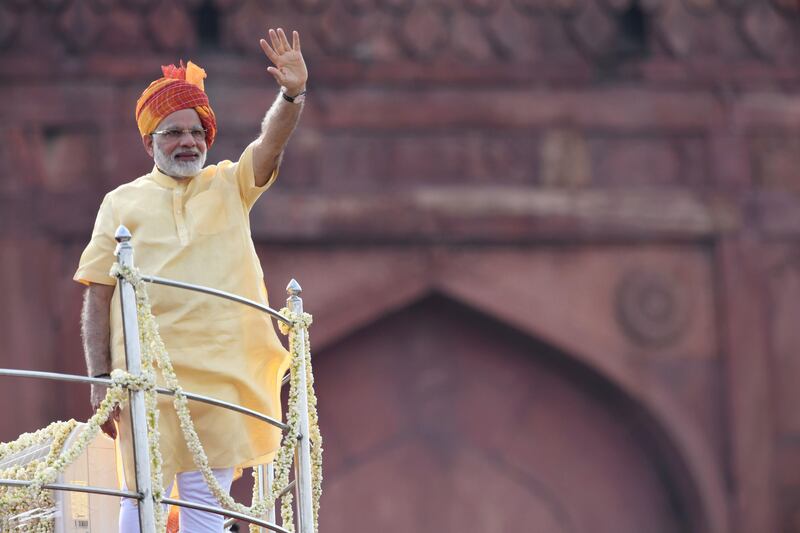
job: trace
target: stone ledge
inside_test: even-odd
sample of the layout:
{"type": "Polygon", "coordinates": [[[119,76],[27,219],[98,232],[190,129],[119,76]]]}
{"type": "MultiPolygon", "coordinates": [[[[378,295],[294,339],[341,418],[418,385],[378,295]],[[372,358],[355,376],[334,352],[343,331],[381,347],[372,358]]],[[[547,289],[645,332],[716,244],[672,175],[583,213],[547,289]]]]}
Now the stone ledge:
{"type": "Polygon", "coordinates": [[[603,190],[571,191],[524,188],[443,188],[424,188],[398,193],[386,192],[366,194],[326,194],[274,193],[251,213],[253,233],[256,240],[285,241],[350,241],[446,243],[520,243],[542,241],[674,240],[704,240],[738,229],[741,224],[739,209],[733,204],[722,200],[705,201],[692,192],[675,189],[625,191],[621,190],[603,190]]]}
{"type": "MultiPolygon", "coordinates": [[[[703,198],[698,193],[678,188],[642,189],[611,189],[574,191],[538,188],[461,187],[424,187],[402,192],[269,192],[251,212],[252,233],[256,242],[430,244],[443,243],[506,244],[544,242],[691,241],[713,239],[742,228],[743,209],[735,201],[724,197],[703,198]]],[[[66,241],[84,241],[88,239],[101,198],[77,193],[40,193],[36,196],[10,197],[0,195],[0,234],[26,235],[42,231],[66,241]]],[[[790,219],[781,228],[800,236],[800,227],[790,219]]],[[[777,222],[767,219],[773,229],[777,222]]]]}

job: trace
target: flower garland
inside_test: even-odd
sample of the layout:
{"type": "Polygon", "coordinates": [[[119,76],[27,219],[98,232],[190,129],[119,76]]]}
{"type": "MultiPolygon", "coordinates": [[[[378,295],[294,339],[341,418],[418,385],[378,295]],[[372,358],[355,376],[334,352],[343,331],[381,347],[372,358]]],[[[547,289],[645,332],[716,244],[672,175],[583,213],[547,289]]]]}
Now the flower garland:
{"type": "MultiPolygon", "coordinates": [[[[291,368],[289,399],[286,414],[288,429],[285,433],[275,459],[275,478],[270,492],[262,500],[257,497],[259,480],[254,483],[252,505],[248,507],[235,501],[220,485],[213,473],[192,421],[186,396],[180,386],[160,335],[141,276],[136,270],[115,264],[110,275],[124,277],[135,288],[142,357],[142,372],[137,377],[117,368],[111,374],[111,385],[96,412],[86,423],[80,435],[68,450],[61,449],[78,422],[56,422],[38,432],[22,434],[14,443],[0,443],[0,460],[24,451],[32,446],[51,441],[50,450],[46,458],[0,470],[0,478],[32,481],[27,487],[0,487],[0,531],[22,530],[37,533],[52,533],[55,529],[52,493],[42,487],[55,482],[59,474],[82,454],[114,410],[128,402],[127,391],[144,390],[156,528],[161,532],[166,530],[166,518],[161,502],[164,496],[162,474],[163,460],[160,451],[155,366],[159,366],[166,385],[174,392],[174,404],[187,445],[197,466],[220,505],[226,509],[262,518],[280,496],[282,525],[286,530],[294,532],[292,492],[287,489],[300,429],[298,405],[300,386],[300,367],[304,360],[310,436],[312,471],[312,499],[314,531],[318,531],[318,516],[322,477],[322,438],[319,430],[308,331],[313,319],[309,313],[297,314],[285,308],[279,313],[293,324],[279,322],[279,330],[289,336],[291,368]],[[304,338],[303,347],[297,340],[302,333],[304,338]]],[[[251,533],[260,528],[251,524],[251,533]]]]}
{"type": "MultiPolygon", "coordinates": [[[[299,426],[299,415],[297,404],[300,387],[299,379],[301,362],[305,361],[305,372],[311,460],[312,504],[314,525],[313,531],[318,531],[318,523],[319,503],[322,492],[322,438],[319,427],[317,408],[317,399],[314,389],[314,380],[311,362],[310,340],[308,330],[314,318],[308,313],[297,314],[284,307],[278,313],[291,322],[291,326],[281,321],[278,326],[282,334],[289,335],[290,352],[292,365],[291,370],[289,402],[287,409],[287,424],[291,427],[285,436],[280,452],[291,447],[291,456],[293,458],[297,440],[288,437],[301,434],[299,426]],[[304,340],[304,352],[297,341],[301,333],[304,340]]],[[[281,506],[282,518],[285,512],[290,514],[288,522],[292,524],[291,515],[291,498],[288,498],[288,504],[281,506]]],[[[280,475],[288,482],[288,467],[286,472],[276,472],[276,487],[282,486],[280,475]]]]}
{"type": "Polygon", "coordinates": [[[42,459],[32,461],[24,465],[16,465],[0,471],[0,478],[31,481],[27,487],[0,487],[0,531],[16,529],[41,533],[50,533],[54,531],[55,525],[53,508],[55,504],[51,493],[42,486],[54,483],[60,474],[83,453],[89,444],[99,433],[101,425],[107,420],[114,408],[126,401],[125,391],[119,383],[113,383],[104,399],[93,416],[87,421],[79,437],[67,450],[63,449],[65,442],[78,423],[74,420],[63,422],[55,422],[37,432],[24,434],[13,442],[0,444],[0,460],[17,454],[33,446],[51,441],[49,453],[42,459]]]}
{"type": "MultiPolygon", "coordinates": [[[[258,482],[254,483],[252,505],[248,507],[235,501],[219,483],[213,474],[206,454],[194,427],[188,406],[188,400],[179,384],[170,359],[158,331],[158,325],[153,315],[143,280],[137,270],[115,264],[111,272],[113,276],[121,276],[134,286],[137,302],[137,313],[142,351],[143,373],[150,372],[156,363],[159,367],[166,386],[174,392],[173,402],[187,446],[192,455],[194,464],[203,476],[211,492],[223,508],[256,517],[262,517],[275,505],[275,501],[281,493],[281,510],[282,526],[289,531],[294,531],[292,502],[293,498],[291,491],[284,490],[289,486],[289,476],[293,462],[299,432],[299,415],[297,405],[299,394],[299,373],[302,357],[301,347],[296,340],[301,331],[305,333],[305,345],[306,381],[312,454],[312,492],[314,516],[314,531],[318,531],[318,514],[322,475],[322,442],[316,409],[317,401],[313,388],[313,374],[310,361],[310,345],[307,331],[312,321],[311,315],[305,313],[299,317],[284,307],[280,314],[292,322],[291,328],[280,322],[281,333],[290,335],[291,372],[289,398],[286,414],[288,430],[285,434],[275,459],[275,478],[271,491],[262,499],[258,499],[258,482]]],[[[163,491],[160,477],[162,460],[157,444],[153,447],[151,438],[150,450],[153,463],[153,490],[158,514],[163,491]]],[[[148,400],[148,424],[149,436],[157,435],[157,409],[148,400]]],[[[257,531],[259,527],[251,524],[251,532],[257,531]]],[[[163,527],[158,523],[159,531],[163,531],[163,527]]]]}
{"type": "MultiPolygon", "coordinates": [[[[48,517],[49,511],[55,504],[49,491],[42,491],[31,497],[29,487],[0,487],[0,508],[2,512],[0,519],[0,530],[7,531],[14,529],[31,528],[39,533],[52,531],[53,522],[48,517]]],[[[32,461],[24,465],[13,465],[0,471],[0,478],[31,481],[42,464],[51,457],[54,451],[59,451],[76,424],[74,420],[66,422],[55,422],[33,433],[25,433],[13,442],[0,444],[0,460],[19,454],[33,446],[42,445],[50,440],[50,450],[44,460],[32,461]]]]}

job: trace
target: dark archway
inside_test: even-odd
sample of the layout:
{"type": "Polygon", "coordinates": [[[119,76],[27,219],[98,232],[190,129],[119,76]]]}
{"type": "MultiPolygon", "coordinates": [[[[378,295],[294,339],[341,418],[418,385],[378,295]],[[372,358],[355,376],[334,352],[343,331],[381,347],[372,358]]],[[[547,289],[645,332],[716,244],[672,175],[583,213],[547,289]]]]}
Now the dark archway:
{"type": "Polygon", "coordinates": [[[326,439],[326,481],[321,520],[328,531],[471,531],[494,532],[517,531],[593,533],[657,533],[698,531],[684,489],[688,484],[638,408],[605,379],[551,347],[446,298],[434,295],[381,319],[314,356],[323,434],[326,439]]]}

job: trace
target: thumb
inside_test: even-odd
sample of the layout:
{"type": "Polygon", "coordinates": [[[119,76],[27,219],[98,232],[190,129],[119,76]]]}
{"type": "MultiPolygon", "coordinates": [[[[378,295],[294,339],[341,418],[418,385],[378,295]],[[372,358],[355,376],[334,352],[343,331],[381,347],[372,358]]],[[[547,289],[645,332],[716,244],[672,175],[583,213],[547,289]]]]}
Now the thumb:
{"type": "Polygon", "coordinates": [[[273,76],[278,83],[279,85],[283,85],[284,79],[284,77],[280,70],[274,67],[271,66],[267,68],[268,72],[273,76]]]}

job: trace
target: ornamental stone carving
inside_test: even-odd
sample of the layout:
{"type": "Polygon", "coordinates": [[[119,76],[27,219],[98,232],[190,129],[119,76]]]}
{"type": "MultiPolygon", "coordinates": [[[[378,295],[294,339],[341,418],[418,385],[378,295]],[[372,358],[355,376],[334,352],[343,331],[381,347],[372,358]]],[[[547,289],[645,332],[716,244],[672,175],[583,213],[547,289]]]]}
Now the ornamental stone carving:
{"type": "Polygon", "coordinates": [[[197,43],[197,37],[194,25],[189,12],[176,1],[160,3],[155,9],[151,10],[147,18],[151,34],[160,49],[168,51],[179,51],[192,49],[197,43]]]}
{"type": "Polygon", "coordinates": [[[766,0],[759,2],[728,0],[440,0],[425,2],[417,0],[224,0],[6,0],[0,3],[0,47],[16,53],[47,57],[87,55],[97,50],[134,54],[169,52],[191,54],[200,44],[204,50],[215,49],[222,53],[258,55],[261,49],[253,45],[264,30],[265,22],[299,29],[314,56],[350,60],[356,63],[408,61],[455,60],[470,66],[498,61],[538,65],[557,64],[567,58],[605,66],[628,60],[709,61],[752,60],[754,54],[762,60],[795,66],[800,60],[800,43],[796,21],[800,8],[797,0],[766,0]],[[627,53],[626,43],[633,32],[639,50],[641,55],[627,53]],[[31,35],[54,35],[54,39],[43,40],[27,38],[31,35]],[[210,41],[207,37],[209,23],[213,31],[210,41]],[[343,20],[348,27],[337,26],[343,20]]]}
{"type": "Polygon", "coordinates": [[[503,1],[501,0],[465,0],[465,9],[478,15],[485,15],[495,11],[503,1]]]}
{"type": "Polygon", "coordinates": [[[415,4],[414,0],[378,0],[377,2],[378,6],[387,11],[392,12],[398,14],[402,14],[406,13],[412,9],[415,4]]]}
{"type": "Polygon", "coordinates": [[[685,3],[690,10],[695,10],[699,12],[706,12],[711,10],[718,6],[716,0],[684,0],[685,3]]]}
{"type": "Polygon", "coordinates": [[[3,48],[12,42],[19,26],[18,17],[17,13],[9,7],[0,4],[0,48],[3,48]]]}
{"type": "Polygon", "coordinates": [[[343,5],[354,14],[362,14],[364,13],[373,7],[373,0],[343,0],[343,5]]]}
{"type": "Polygon", "coordinates": [[[444,9],[432,6],[417,6],[404,19],[400,26],[399,36],[402,47],[410,56],[425,59],[434,57],[446,45],[449,38],[447,15],[444,9]]]}
{"type": "Polygon", "coordinates": [[[328,8],[331,2],[324,0],[297,0],[291,3],[299,11],[311,14],[319,14],[328,8]]]}
{"type": "Polygon", "coordinates": [[[688,323],[688,312],[686,295],[681,286],[665,274],[654,270],[635,269],[626,272],[622,275],[617,286],[615,298],[616,314],[619,323],[626,336],[642,347],[657,348],[672,345],[680,339],[685,331],[688,323]]]}
{"type": "Polygon", "coordinates": [[[601,0],[603,5],[614,11],[624,11],[630,8],[635,4],[635,0],[601,0]]]}
{"type": "Polygon", "coordinates": [[[791,28],[787,19],[770,5],[765,3],[755,5],[748,9],[742,20],[742,25],[745,36],[756,52],[767,58],[773,58],[785,56],[791,47],[794,35],[796,39],[796,28],[791,28]]]}
{"type": "Polygon", "coordinates": [[[75,0],[57,19],[57,28],[68,48],[77,51],[86,51],[94,44],[100,32],[102,24],[100,17],[89,4],[87,0],[75,0]]]}
{"type": "Polygon", "coordinates": [[[800,11],[800,3],[795,0],[773,0],[773,4],[779,8],[779,9],[796,16],[800,11]]]}
{"type": "Polygon", "coordinates": [[[601,57],[611,52],[618,34],[617,24],[607,11],[592,2],[587,9],[582,10],[577,16],[570,19],[568,23],[571,32],[579,46],[586,54],[592,57],[601,57]]]}

